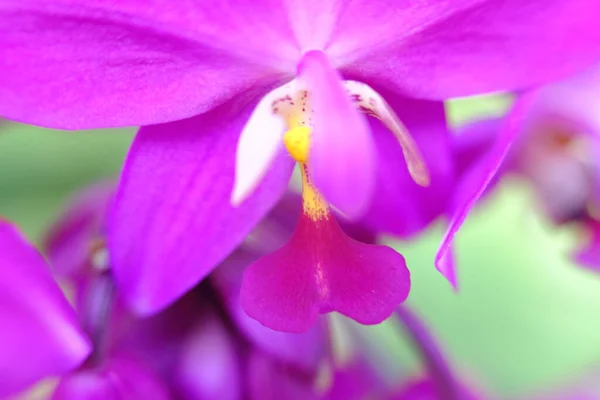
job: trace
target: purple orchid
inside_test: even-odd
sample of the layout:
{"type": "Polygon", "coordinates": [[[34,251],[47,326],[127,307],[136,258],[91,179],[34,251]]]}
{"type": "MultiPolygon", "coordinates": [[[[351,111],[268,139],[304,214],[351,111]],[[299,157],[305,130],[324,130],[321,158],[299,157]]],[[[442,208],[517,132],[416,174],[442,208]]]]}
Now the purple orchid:
{"type": "Polygon", "coordinates": [[[78,325],[76,315],[53,278],[42,257],[32,246],[28,244],[18,231],[6,221],[0,221],[0,248],[2,255],[0,262],[3,275],[0,299],[0,318],[2,322],[3,336],[0,342],[0,397],[4,398],[20,391],[42,379],[62,374],[76,367],[85,360],[91,350],[89,341],[78,325]]]}
{"type": "Polygon", "coordinates": [[[282,398],[299,399],[317,399],[316,380],[323,366],[328,363],[330,353],[327,323],[322,320],[305,333],[296,335],[273,331],[264,327],[243,312],[238,301],[242,270],[266,251],[271,251],[291,236],[294,218],[289,215],[300,208],[299,196],[287,196],[252,233],[250,237],[204,281],[173,305],[150,318],[140,318],[130,313],[125,307],[110,275],[110,258],[104,246],[106,212],[114,194],[114,184],[103,182],[86,189],[75,195],[66,211],[51,228],[45,242],[55,273],[73,286],[81,325],[94,340],[94,351],[83,366],[62,378],[54,394],[57,399],[87,398],[132,399],[150,398],[199,399],[214,398],[230,400],[282,398]]]}
{"type": "MultiPolygon", "coordinates": [[[[305,330],[319,313],[337,310],[364,323],[380,323],[406,296],[410,285],[404,259],[387,247],[363,245],[344,237],[329,209],[330,203],[350,219],[371,218],[373,225],[414,231],[414,227],[394,228],[394,218],[411,213],[395,211],[410,198],[403,178],[391,174],[397,170],[424,185],[433,180],[411,134],[410,113],[438,132],[444,132],[443,105],[413,98],[436,100],[496,90],[511,90],[556,79],[600,59],[599,32],[595,26],[600,4],[592,0],[535,0],[455,0],[440,2],[273,0],[182,1],[142,0],[100,1],[54,0],[43,3],[31,0],[1,0],[0,11],[0,113],[16,121],[72,129],[141,125],[125,165],[110,224],[108,242],[116,279],[128,304],[141,314],[152,314],[172,303],[224,260],[283,195],[296,160],[304,166],[304,211],[290,244],[248,268],[241,293],[246,310],[261,322],[287,331],[305,330]],[[378,118],[382,126],[371,131],[366,114],[378,118]],[[394,143],[383,152],[380,143],[394,143]]],[[[457,206],[447,235],[436,259],[437,268],[456,286],[456,278],[447,257],[451,240],[511,138],[501,138],[497,155],[457,206]]],[[[447,142],[444,134],[423,139],[422,153],[428,147],[447,142]]]]}
{"type": "MultiPolygon", "coordinates": [[[[600,204],[600,130],[600,119],[596,110],[600,97],[600,69],[595,67],[568,79],[543,87],[528,108],[517,138],[501,169],[501,173],[519,176],[530,184],[543,211],[555,225],[574,223],[583,228],[589,236],[589,242],[574,255],[574,260],[581,265],[597,270],[600,266],[600,222],[595,211],[600,204]]],[[[472,122],[461,129],[453,144],[457,164],[461,165],[459,174],[466,175],[486,153],[490,143],[497,137],[501,118],[472,122]]],[[[523,100],[518,99],[517,104],[523,100]]]]}

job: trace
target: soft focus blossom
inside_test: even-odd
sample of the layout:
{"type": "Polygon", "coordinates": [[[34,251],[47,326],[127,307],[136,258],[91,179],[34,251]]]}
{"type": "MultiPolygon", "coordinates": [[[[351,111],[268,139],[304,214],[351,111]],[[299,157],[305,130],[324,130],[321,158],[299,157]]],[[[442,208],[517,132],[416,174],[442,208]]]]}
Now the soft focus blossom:
{"type": "MultiPolygon", "coordinates": [[[[519,134],[502,168],[502,173],[516,175],[526,180],[534,190],[540,208],[555,225],[574,224],[583,228],[589,238],[587,244],[574,254],[575,262],[596,269],[600,268],[600,220],[597,212],[600,205],[600,119],[597,107],[600,97],[600,70],[596,67],[563,81],[548,85],[541,89],[535,101],[531,103],[519,134]]],[[[461,128],[453,144],[457,165],[461,165],[461,174],[466,174],[486,152],[490,143],[496,138],[501,118],[473,122],[461,128]]]]}
{"type": "Polygon", "coordinates": [[[81,364],[90,352],[90,343],[78,325],[76,315],[53,278],[42,257],[22,236],[15,227],[5,221],[0,221],[0,270],[2,274],[0,296],[0,321],[2,321],[2,338],[0,342],[0,397],[4,398],[20,391],[42,379],[65,373],[81,364]]]}
{"type": "Polygon", "coordinates": [[[407,333],[415,350],[419,355],[423,365],[423,376],[409,377],[399,377],[396,382],[392,384],[382,377],[382,365],[374,360],[373,355],[368,353],[365,346],[355,345],[354,353],[350,359],[336,369],[333,379],[333,385],[325,396],[325,400],[361,400],[370,398],[384,400],[474,400],[479,398],[472,389],[468,389],[464,382],[460,381],[446,360],[442,350],[423,321],[412,311],[403,305],[397,311],[398,320],[403,328],[407,333]]]}
{"type": "MultiPolygon", "coordinates": [[[[160,310],[187,291],[231,253],[284,193],[294,162],[282,149],[286,129],[309,137],[290,151],[305,149],[307,186],[320,195],[324,210],[329,202],[349,217],[368,216],[368,208],[379,198],[392,214],[411,197],[405,182],[394,178],[393,171],[404,170],[399,152],[401,146],[410,172],[418,183],[429,182],[425,165],[411,137],[408,114],[420,115],[438,131],[443,131],[442,105],[408,98],[438,99],[496,90],[509,90],[544,82],[575,71],[599,58],[597,19],[600,4],[594,1],[462,1],[403,3],[388,1],[186,1],[175,4],[163,0],[86,2],[79,0],[28,1],[2,0],[0,8],[0,113],[12,119],[51,127],[80,128],[145,125],[137,135],[124,169],[108,239],[115,275],[127,303],[146,315],[160,310]],[[380,119],[401,144],[380,152],[377,142],[395,137],[389,131],[372,131],[357,108],[380,119]],[[299,108],[299,100],[306,99],[305,109],[299,108]]],[[[245,287],[247,293],[265,289],[282,299],[244,296],[247,310],[262,322],[289,330],[304,330],[316,313],[339,310],[364,323],[380,322],[404,297],[408,282],[403,258],[382,247],[370,248],[352,244],[335,230],[329,217],[329,234],[322,239],[324,247],[344,243],[348,250],[344,261],[356,266],[352,282],[336,285],[342,260],[327,252],[322,260],[307,241],[296,238],[321,231],[324,219],[302,222],[287,249],[304,257],[301,267],[311,267],[292,276],[285,270],[273,281],[259,275],[265,268],[255,267],[245,287]],[[359,259],[368,248],[382,264],[372,263],[367,275],[359,259]],[[302,304],[294,304],[297,287],[307,288],[302,304]],[[382,293],[372,315],[363,311],[375,305],[373,292],[382,293]],[[291,320],[286,320],[277,305],[280,299],[291,320]]],[[[446,257],[451,239],[480,189],[474,184],[473,195],[465,195],[465,205],[458,205],[436,265],[456,285],[454,272],[446,257]]],[[[392,222],[382,207],[375,207],[375,226],[392,222]]],[[[428,146],[438,146],[438,140],[428,140],[422,145],[424,154],[428,146]]],[[[476,183],[486,184],[490,166],[476,183]]],[[[444,149],[433,158],[444,160],[444,149]]]]}
{"type": "Polygon", "coordinates": [[[238,298],[242,270],[265,250],[270,251],[291,235],[291,228],[284,218],[299,200],[296,196],[287,197],[253,233],[252,237],[217,268],[212,275],[180,300],[160,313],[149,318],[140,318],[132,314],[124,307],[110,274],[110,259],[102,240],[105,235],[104,221],[114,190],[111,182],[102,182],[78,193],[62,216],[51,228],[45,242],[55,273],[74,288],[80,323],[94,342],[94,350],[83,367],[62,378],[54,394],[56,399],[141,399],[145,398],[208,399],[266,399],[273,398],[308,399],[317,397],[316,381],[322,367],[326,365],[330,354],[327,324],[323,320],[305,333],[296,335],[272,331],[249,318],[240,308],[238,298]]]}

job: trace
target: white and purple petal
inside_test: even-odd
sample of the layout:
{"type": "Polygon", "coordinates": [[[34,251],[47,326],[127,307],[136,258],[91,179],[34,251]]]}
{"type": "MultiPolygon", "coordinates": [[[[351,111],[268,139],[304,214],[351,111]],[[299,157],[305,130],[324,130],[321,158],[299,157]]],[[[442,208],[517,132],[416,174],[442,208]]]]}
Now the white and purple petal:
{"type": "Polygon", "coordinates": [[[313,51],[304,55],[298,67],[299,80],[304,83],[309,94],[312,108],[311,123],[312,131],[308,164],[315,184],[329,202],[350,219],[357,219],[365,212],[371,201],[375,184],[376,158],[375,146],[365,117],[356,109],[343,85],[340,75],[331,66],[323,53],[313,51]]]}
{"type": "Polygon", "coordinates": [[[241,106],[236,103],[228,103],[206,114],[178,122],[141,128],[135,139],[124,168],[109,226],[109,249],[117,282],[127,303],[139,313],[151,314],[167,306],[191,288],[230,254],[261,219],[277,202],[285,192],[295,163],[286,153],[280,153],[269,172],[251,196],[241,206],[233,207],[230,203],[234,180],[235,153],[240,133],[256,103],[241,106]]]}

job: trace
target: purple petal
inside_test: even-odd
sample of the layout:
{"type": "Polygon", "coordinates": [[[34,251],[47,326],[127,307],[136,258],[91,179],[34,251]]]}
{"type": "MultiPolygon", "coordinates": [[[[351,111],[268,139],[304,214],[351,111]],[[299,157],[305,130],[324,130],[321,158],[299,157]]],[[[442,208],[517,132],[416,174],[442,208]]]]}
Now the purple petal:
{"type": "Polygon", "coordinates": [[[440,398],[452,400],[462,400],[460,385],[453,373],[436,341],[423,322],[418,317],[418,316],[406,307],[400,306],[396,313],[399,321],[408,334],[414,346],[421,357],[431,381],[433,388],[440,398]]]}
{"type": "Polygon", "coordinates": [[[595,106],[600,99],[597,89],[600,85],[600,70],[597,66],[589,70],[565,80],[541,88],[529,114],[529,127],[520,140],[520,172],[526,173],[541,192],[539,198],[555,221],[559,223],[577,216],[584,212],[588,202],[597,202],[600,198],[600,162],[597,162],[600,151],[600,119],[595,106]],[[586,146],[578,150],[580,157],[576,157],[571,150],[573,144],[586,146]]]}
{"type": "Polygon", "coordinates": [[[257,85],[275,83],[283,70],[291,77],[297,55],[293,35],[287,25],[286,10],[277,2],[249,2],[210,0],[199,3],[191,1],[174,3],[164,0],[130,0],[90,3],[84,0],[53,0],[40,5],[37,0],[1,1],[0,9],[0,114],[10,119],[52,127],[79,129],[112,126],[144,125],[171,121],[199,114],[257,85]]]}
{"type": "Polygon", "coordinates": [[[308,164],[315,183],[327,200],[350,219],[356,219],[365,212],[372,198],[375,181],[376,155],[374,145],[366,118],[357,111],[342,84],[341,77],[331,66],[323,54],[312,50],[304,56],[299,66],[299,79],[306,84],[311,97],[313,131],[308,164]]]}
{"type": "MultiPolygon", "coordinates": [[[[503,126],[504,118],[493,118],[474,121],[459,128],[450,141],[453,155],[455,178],[455,186],[460,187],[462,180],[468,180],[473,169],[481,168],[481,164],[493,149],[499,133],[503,126]]],[[[521,129],[515,138],[510,150],[505,156],[498,171],[488,184],[481,196],[484,196],[491,192],[503,176],[510,171],[514,171],[520,173],[519,158],[519,154],[523,145],[525,129],[521,129]]],[[[455,204],[450,204],[450,211],[457,205],[455,204]]],[[[455,193],[460,191],[455,189],[455,193]]]]}
{"type": "Polygon", "coordinates": [[[502,126],[503,118],[494,118],[490,119],[484,119],[471,122],[466,125],[459,128],[457,133],[452,138],[451,144],[456,175],[460,178],[469,171],[492,147],[502,126]]]}
{"type": "Polygon", "coordinates": [[[260,186],[242,205],[236,208],[230,205],[230,197],[233,186],[236,144],[241,130],[252,110],[253,103],[239,111],[239,105],[230,103],[197,117],[168,124],[145,127],[140,130],[133,144],[124,169],[109,227],[109,248],[117,282],[127,303],[139,313],[150,314],[168,305],[203,278],[236,247],[285,192],[294,164],[290,157],[282,152],[260,186]]]}
{"type": "Polygon", "coordinates": [[[585,224],[590,236],[585,246],[578,250],[573,255],[573,260],[578,264],[593,271],[600,272],[600,222],[594,220],[590,220],[585,224]]]}
{"type": "Polygon", "coordinates": [[[206,308],[210,307],[209,303],[205,297],[200,296],[201,292],[197,291],[192,291],[179,300],[175,304],[159,313],[147,318],[140,318],[130,312],[122,302],[116,301],[111,313],[111,319],[109,337],[113,351],[130,355],[162,375],[170,378],[181,349],[189,333],[193,331],[197,324],[202,321],[206,308]]]}
{"type": "Polygon", "coordinates": [[[389,247],[363,244],[352,239],[345,235],[331,214],[316,220],[303,213],[292,239],[281,249],[260,259],[245,270],[240,294],[242,305],[249,316],[272,329],[289,332],[305,332],[315,323],[319,314],[333,311],[337,311],[363,324],[376,324],[387,318],[399,304],[406,299],[410,286],[409,272],[402,256],[389,247]]]}
{"type": "Polygon", "coordinates": [[[436,267],[449,281],[453,287],[457,287],[455,272],[451,267],[455,264],[444,259],[449,256],[449,252],[455,235],[466,218],[469,211],[483,193],[494,178],[513,142],[520,131],[521,125],[538,92],[532,91],[523,95],[516,103],[507,119],[503,123],[493,147],[490,151],[463,179],[455,189],[454,205],[451,209],[452,213],[451,221],[436,255],[435,260],[436,267]]]}
{"type": "Polygon", "coordinates": [[[418,2],[399,5],[393,0],[372,1],[364,0],[352,3],[340,18],[338,31],[326,52],[336,65],[343,65],[342,70],[348,77],[368,83],[375,83],[415,97],[438,99],[502,90],[512,90],[548,82],[576,72],[600,60],[600,32],[597,28],[596,15],[600,14],[600,2],[585,0],[535,0],[524,2],[520,0],[497,1],[493,0],[471,1],[456,0],[443,2],[418,2]]]}
{"type": "Polygon", "coordinates": [[[544,86],[540,91],[532,110],[533,118],[558,118],[575,132],[581,134],[600,133],[600,116],[595,106],[600,100],[600,94],[598,90],[600,86],[600,67],[595,66],[581,73],[564,80],[544,86]]]}
{"type": "Polygon", "coordinates": [[[426,379],[419,379],[408,383],[397,393],[391,397],[391,400],[439,400],[443,399],[456,400],[464,400],[461,398],[453,398],[441,397],[436,388],[435,384],[430,379],[424,378],[426,379]]]}
{"type": "MultiPolygon", "coordinates": [[[[247,237],[239,249],[243,251],[238,253],[250,256],[255,256],[266,254],[275,251],[284,245],[291,237],[302,209],[302,203],[301,196],[288,190],[267,216],[260,221],[247,237]]],[[[228,281],[239,283],[238,281],[241,277],[236,269],[232,269],[228,281]]],[[[256,260],[252,259],[248,264],[256,260]]],[[[243,263],[236,263],[241,266],[243,263]]]]}
{"type": "Polygon", "coordinates": [[[48,268],[37,251],[26,242],[16,229],[6,222],[0,222],[0,269],[3,275],[0,281],[0,319],[3,329],[0,345],[0,396],[3,397],[17,392],[43,378],[64,373],[78,366],[90,353],[90,344],[77,325],[77,317],[52,277],[48,268]]]}
{"type": "Polygon", "coordinates": [[[476,394],[469,388],[461,387],[457,393],[452,394],[440,392],[433,381],[429,378],[420,378],[408,382],[400,391],[389,398],[389,400],[475,400],[487,398],[476,394]]]}
{"type": "Polygon", "coordinates": [[[179,350],[179,357],[174,368],[173,373],[177,390],[184,399],[212,399],[235,400],[240,399],[242,391],[242,384],[240,374],[240,362],[233,337],[219,317],[211,312],[207,312],[201,319],[194,330],[184,339],[179,350]]]}
{"type": "Polygon", "coordinates": [[[148,399],[167,400],[171,398],[167,389],[158,377],[141,365],[125,358],[117,358],[109,361],[109,363],[96,369],[82,370],[69,375],[61,380],[53,395],[53,400],[143,400],[148,399]]]}
{"type": "Polygon", "coordinates": [[[237,326],[252,342],[256,346],[280,362],[286,363],[302,369],[309,373],[316,374],[319,368],[329,355],[329,332],[326,319],[321,319],[307,331],[299,334],[293,334],[275,331],[262,325],[257,321],[249,317],[242,309],[239,298],[243,270],[258,258],[257,256],[246,252],[239,251],[227,259],[211,276],[211,280],[219,290],[231,315],[237,326]]]}
{"type": "Polygon", "coordinates": [[[315,388],[316,384],[312,380],[281,364],[258,351],[254,351],[249,354],[248,371],[248,394],[250,400],[278,400],[282,399],[291,400],[315,400],[320,399],[315,388]]]}
{"type": "Polygon", "coordinates": [[[93,242],[102,238],[104,234],[104,221],[109,202],[114,193],[115,183],[111,181],[97,183],[82,190],[73,196],[62,215],[50,227],[45,239],[45,247],[54,273],[61,278],[75,279],[87,273],[86,269],[89,265],[93,242]]]}
{"type": "Polygon", "coordinates": [[[454,180],[450,145],[451,137],[447,129],[443,103],[410,99],[399,96],[384,89],[378,89],[406,126],[418,145],[427,165],[431,179],[429,187],[419,186],[411,177],[397,140],[391,132],[376,119],[370,119],[371,127],[377,146],[378,156],[377,182],[374,195],[368,211],[361,221],[373,230],[408,237],[420,232],[430,223],[445,212],[448,206],[445,200],[450,198],[454,180]]]}
{"type": "Polygon", "coordinates": [[[348,365],[336,368],[333,378],[333,382],[325,397],[326,400],[361,400],[371,398],[385,398],[381,394],[387,392],[387,385],[384,381],[383,377],[372,364],[364,355],[354,360],[348,365]]]}

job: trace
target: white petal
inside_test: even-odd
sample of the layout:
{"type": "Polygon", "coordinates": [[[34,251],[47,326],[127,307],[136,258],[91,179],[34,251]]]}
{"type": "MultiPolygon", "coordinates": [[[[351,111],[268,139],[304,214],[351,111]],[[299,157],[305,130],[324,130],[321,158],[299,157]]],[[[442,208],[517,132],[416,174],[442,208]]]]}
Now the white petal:
{"type": "Polygon", "coordinates": [[[235,206],[239,205],[254,191],[265,175],[283,145],[283,137],[286,127],[286,122],[282,116],[277,113],[273,106],[278,100],[288,96],[293,97],[295,93],[294,81],[275,89],[262,98],[251,115],[240,136],[236,153],[236,164],[234,184],[230,203],[235,206]]]}
{"type": "Polygon", "coordinates": [[[380,120],[396,137],[402,149],[410,175],[416,183],[422,186],[428,186],[430,182],[430,176],[426,164],[416,143],[404,125],[393,110],[381,95],[369,86],[363,83],[355,81],[344,81],[344,85],[350,93],[352,99],[359,108],[364,112],[380,120]]]}

